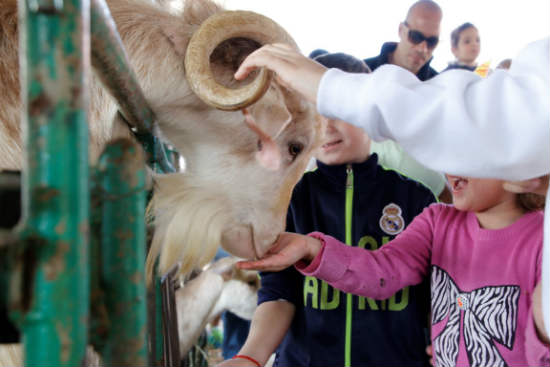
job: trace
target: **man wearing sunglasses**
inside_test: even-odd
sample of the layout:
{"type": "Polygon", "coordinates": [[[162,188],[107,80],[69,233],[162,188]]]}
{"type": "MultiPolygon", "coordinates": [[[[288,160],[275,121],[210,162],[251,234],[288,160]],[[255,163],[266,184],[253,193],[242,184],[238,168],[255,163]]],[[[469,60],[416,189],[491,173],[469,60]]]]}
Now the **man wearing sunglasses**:
{"type": "Polygon", "coordinates": [[[364,60],[373,71],[380,66],[386,64],[394,64],[404,68],[417,75],[418,78],[423,81],[431,78],[438,74],[435,70],[429,66],[433,52],[439,41],[440,25],[442,14],[441,8],[434,2],[430,0],[421,0],[414,3],[409,9],[405,21],[399,24],[399,36],[400,40],[398,43],[388,42],[383,44],[380,55],[364,60]]]}
{"type": "MultiPolygon", "coordinates": [[[[442,16],[441,8],[434,2],[430,0],[421,0],[414,3],[409,9],[405,21],[399,24],[399,42],[387,42],[383,44],[380,55],[364,60],[373,71],[384,64],[394,64],[410,71],[423,81],[427,80],[438,74],[429,64],[432,58],[432,54],[439,41],[440,24],[442,16]]],[[[371,142],[371,153],[377,153],[381,165],[395,170],[425,184],[442,201],[451,202],[451,194],[447,188],[443,174],[426,168],[404,152],[402,148],[393,141],[388,140],[381,142],[371,142]]]]}

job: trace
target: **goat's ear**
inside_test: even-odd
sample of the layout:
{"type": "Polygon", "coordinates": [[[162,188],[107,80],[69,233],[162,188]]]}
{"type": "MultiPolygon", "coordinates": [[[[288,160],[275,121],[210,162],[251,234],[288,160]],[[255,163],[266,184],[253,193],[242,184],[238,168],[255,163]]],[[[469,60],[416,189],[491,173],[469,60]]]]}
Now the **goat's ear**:
{"type": "Polygon", "coordinates": [[[261,166],[270,170],[278,170],[281,163],[281,153],[277,145],[270,136],[265,133],[256,123],[246,108],[242,110],[242,112],[245,118],[245,122],[248,127],[258,135],[258,143],[257,150],[255,157],[261,166]]]}

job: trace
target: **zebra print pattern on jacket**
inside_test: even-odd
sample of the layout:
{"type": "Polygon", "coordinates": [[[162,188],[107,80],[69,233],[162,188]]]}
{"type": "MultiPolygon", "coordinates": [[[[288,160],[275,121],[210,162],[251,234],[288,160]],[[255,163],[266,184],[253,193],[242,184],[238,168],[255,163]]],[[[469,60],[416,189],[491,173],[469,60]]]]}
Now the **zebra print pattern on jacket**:
{"type": "Polygon", "coordinates": [[[471,366],[507,366],[495,345],[495,341],[509,349],[513,348],[517,323],[518,304],[520,293],[520,287],[516,285],[483,287],[469,292],[462,292],[456,285],[452,278],[441,268],[433,265],[431,284],[432,312],[432,324],[436,324],[448,317],[445,327],[434,340],[434,352],[437,366],[453,366],[457,365],[461,325],[461,316],[464,312],[463,331],[468,359],[471,366]]]}

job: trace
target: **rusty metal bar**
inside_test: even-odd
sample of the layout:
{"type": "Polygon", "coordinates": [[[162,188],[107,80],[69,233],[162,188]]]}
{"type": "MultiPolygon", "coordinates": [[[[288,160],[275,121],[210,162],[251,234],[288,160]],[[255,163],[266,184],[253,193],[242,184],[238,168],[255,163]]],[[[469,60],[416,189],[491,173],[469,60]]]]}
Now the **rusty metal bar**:
{"type": "Polygon", "coordinates": [[[148,309],[149,351],[149,365],[156,367],[161,367],[166,366],[164,352],[165,348],[164,347],[163,325],[162,294],[159,276],[155,276],[154,283],[155,284],[148,289],[148,309]]]}
{"type": "Polygon", "coordinates": [[[101,226],[101,281],[105,295],[105,303],[109,320],[109,327],[101,354],[106,366],[143,366],[147,364],[147,304],[145,280],[145,203],[146,199],[145,178],[145,165],[141,150],[133,143],[126,139],[119,139],[109,144],[100,158],[98,168],[101,196],[102,217],[101,226]]]}
{"type": "Polygon", "coordinates": [[[21,95],[23,103],[23,122],[26,126],[26,169],[23,173],[23,223],[14,276],[19,298],[10,301],[14,314],[19,316],[25,353],[25,365],[33,366],[40,365],[71,366],[79,365],[84,358],[87,339],[89,296],[88,238],[89,234],[88,151],[87,145],[88,139],[87,119],[89,67],[89,0],[40,1],[20,0],[20,41],[21,95]]]}
{"type": "Polygon", "coordinates": [[[109,91],[112,96],[116,99],[123,117],[132,128],[136,136],[144,147],[149,156],[150,164],[157,164],[163,172],[175,172],[173,166],[167,158],[164,145],[155,136],[156,118],[147,101],[140,87],[125,50],[107,5],[104,0],[92,0],[91,11],[92,32],[91,36],[92,48],[92,64],[97,71],[102,83],[109,91]]]}
{"type": "MultiPolygon", "coordinates": [[[[131,68],[127,55],[107,6],[103,0],[92,0],[91,21],[92,63],[104,85],[108,89],[119,105],[121,117],[131,126],[135,136],[142,145],[147,153],[147,162],[154,171],[167,173],[176,171],[166,153],[167,149],[154,134],[156,127],[156,118],[148,104],[140,88],[135,74],[131,68]]],[[[152,344],[150,348],[150,363],[157,366],[161,363],[164,347],[162,337],[162,329],[160,313],[160,282],[157,280],[151,294],[150,310],[151,309],[149,322],[154,322],[149,328],[149,335],[152,344]]]]}
{"type": "Polygon", "coordinates": [[[163,338],[164,344],[164,366],[168,367],[179,365],[181,357],[179,346],[179,333],[177,327],[178,326],[175,293],[178,285],[176,281],[176,277],[180,269],[180,264],[177,264],[164,275],[160,278],[162,299],[163,338]]]}

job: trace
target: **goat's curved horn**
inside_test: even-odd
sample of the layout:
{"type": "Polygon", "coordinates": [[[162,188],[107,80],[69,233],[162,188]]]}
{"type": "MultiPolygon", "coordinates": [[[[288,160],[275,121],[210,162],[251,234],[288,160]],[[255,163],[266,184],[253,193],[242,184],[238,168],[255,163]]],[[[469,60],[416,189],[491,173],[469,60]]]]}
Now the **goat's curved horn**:
{"type": "Polygon", "coordinates": [[[262,68],[254,81],[240,88],[233,89],[223,86],[216,82],[210,67],[210,54],[220,43],[228,39],[239,37],[254,40],[262,45],[276,42],[290,44],[297,48],[295,42],[285,30],[272,20],[262,15],[248,11],[226,11],[214,15],[208,18],[193,35],[187,48],[185,59],[186,78],[191,88],[204,102],[221,110],[238,110],[253,104],[265,93],[271,80],[271,72],[262,68]]]}

